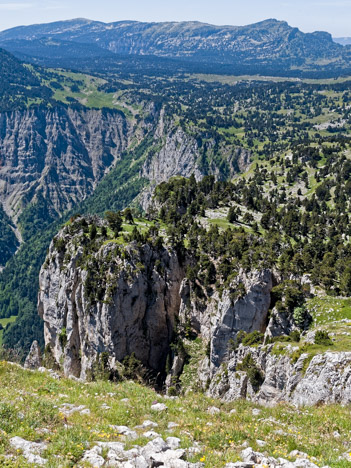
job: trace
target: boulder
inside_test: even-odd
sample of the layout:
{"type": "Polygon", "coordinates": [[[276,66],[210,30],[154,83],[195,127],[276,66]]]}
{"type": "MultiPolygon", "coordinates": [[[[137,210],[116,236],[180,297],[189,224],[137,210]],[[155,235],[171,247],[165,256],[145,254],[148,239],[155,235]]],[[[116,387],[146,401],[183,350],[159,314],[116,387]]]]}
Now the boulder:
{"type": "Polygon", "coordinates": [[[31,442],[17,436],[10,439],[10,445],[16,450],[22,451],[24,458],[26,458],[28,462],[33,464],[37,466],[38,465],[45,465],[48,461],[39,455],[48,447],[45,443],[31,442]]]}
{"type": "Polygon", "coordinates": [[[167,410],[167,406],[165,404],[161,403],[155,403],[151,405],[151,410],[154,411],[158,412],[162,412],[167,410]]]}
{"type": "Polygon", "coordinates": [[[41,351],[39,345],[37,341],[34,341],[31,346],[29,353],[26,358],[24,365],[24,368],[29,369],[39,369],[42,365],[42,358],[41,351]]]}

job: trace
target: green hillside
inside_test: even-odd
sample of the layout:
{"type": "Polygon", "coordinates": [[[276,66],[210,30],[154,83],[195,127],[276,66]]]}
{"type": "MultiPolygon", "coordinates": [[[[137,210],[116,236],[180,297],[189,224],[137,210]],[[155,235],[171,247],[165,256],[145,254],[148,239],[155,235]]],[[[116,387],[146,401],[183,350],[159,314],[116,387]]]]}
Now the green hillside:
{"type": "MultiPolygon", "coordinates": [[[[136,440],[126,441],[121,433],[112,426],[126,425],[132,430],[148,419],[158,425],[152,429],[165,439],[170,436],[180,438],[180,448],[186,449],[195,445],[198,449],[188,460],[202,463],[205,468],[222,467],[227,463],[241,460],[240,452],[247,446],[276,458],[281,457],[291,461],[296,460],[296,455],[288,456],[294,450],[306,453],[309,460],[319,466],[329,465],[333,468],[348,468],[350,461],[342,458],[348,445],[351,427],[348,407],[334,406],[297,409],[287,405],[279,405],[274,408],[263,407],[247,402],[223,403],[192,392],[171,401],[157,394],[153,390],[127,380],[117,384],[101,381],[90,383],[78,383],[68,379],[55,380],[47,373],[27,371],[2,361],[0,365],[0,375],[2,383],[0,390],[0,410],[2,425],[0,436],[0,462],[5,466],[16,468],[29,468],[35,465],[28,463],[20,450],[15,450],[10,443],[11,437],[18,436],[26,440],[44,443],[46,447],[41,453],[51,467],[88,467],[89,463],[81,461],[85,452],[102,442],[122,442],[126,450],[136,446],[144,446],[150,441],[143,434],[151,428],[136,428],[136,440]],[[151,407],[154,402],[164,403],[168,410],[161,412],[152,411],[151,407]],[[67,403],[78,409],[69,416],[64,409],[67,403]],[[214,407],[218,408],[218,412],[211,414],[208,410],[214,407]],[[173,430],[168,429],[171,422],[175,425],[173,430]]],[[[102,454],[106,459],[108,450],[103,450],[102,454]]]]}

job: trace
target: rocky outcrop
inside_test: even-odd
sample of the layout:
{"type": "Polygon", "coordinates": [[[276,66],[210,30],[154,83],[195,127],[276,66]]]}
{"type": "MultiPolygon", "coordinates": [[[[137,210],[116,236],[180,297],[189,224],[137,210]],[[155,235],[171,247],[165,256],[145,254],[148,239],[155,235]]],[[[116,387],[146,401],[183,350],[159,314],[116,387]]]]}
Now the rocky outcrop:
{"type": "MultiPolygon", "coordinates": [[[[125,446],[128,440],[133,440],[139,437],[137,433],[125,426],[113,426],[114,430],[122,437],[119,442],[96,442],[94,446],[84,451],[81,461],[83,463],[88,463],[92,467],[115,466],[129,468],[152,468],[158,466],[162,466],[166,468],[204,468],[204,463],[191,463],[186,460],[192,457],[193,453],[199,450],[196,446],[185,449],[180,448],[181,439],[174,437],[167,437],[165,441],[159,434],[150,431],[143,434],[144,438],[153,439],[144,445],[134,445],[133,448],[128,450],[125,446]]],[[[48,444],[45,442],[31,442],[17,436],[10,439],[10,446],[18,452],[22,454],[27,461],[35,466],[48,465],[48,460],[43,458],[41,455],[47,448],[48,444]]],[[[64,412],[61,414],[68,414],[64,412]]]]}
{"type": "Polygon", "coordinates": [[[47,447],[47,444],[43,442],[38,443],[36,442],[31,442],[17,436],[10,438],[10,444],[12,448],[18,451],[23,453],[23,457],[31,464],[38,466],[45,465],[48,461],[42,457],[41,458],[41,453],[45,451],[47,447]]]}
{"type": "Polygon", "coordinates": [[[29,369],[37,369],[42,366],[42,358],[40,348],[37,341],[33,341],[30,351],[26,359],[24,364],[24,368],[29,369]]]}
{"type": "Polygon", "coordinates": [[[225,401],[231,401],[242,398],[247,398],[258,403],[273,405],[283,401],[293,403],[299,406],[327,403],[336,403],[347,404],[351,403],[351,352],[328,352],[317,355],[309,362],[309,354],[302,354],[294,363],[289,353],[280,356],[272,353],[272,345],[255,347],[246,347],[241,345],[238,350],[234,352],[223,368],[217,369],[212,379],[208,394],[221,398],[225,401]],[[238,371],[243,360],[249,353],[250,353],[263,377],[259,389],[254,389],[246,372],[238,371]]]}
{"type": "Polygon", "coordinates": [[[300,405],[327,403],[332,403],[351,404],[351,352],[342,352],[338,353],[328,352],[327,353],[316,355],[312,360],[306,371],[304,376],[297,385],[295,390],[290,398],[295,404],[300,405]]]}
{"type": "Polygon", "coordinates": [[[270,270],[256,271],[247,274],[241,270],[236,281],[232,287],[233,293],[228,290],[224,290],[221,301],[218,304],[215,323],[212,329],[211,337],[211,362],[215,367],[219,366],[226,356],[228,349],[229,340],[233,340],[236,336],[237,332],[241,330],[249,333],[253,331],[264,331],[266,324],[269,309],[271,300],[270,294],[273,284],[273,276],[270,270]],[[240,286],[241,286],[239,295],[237,292],[240,286]]]}
{"type": "MultiPolygon", "coordinates": [[[[288,456],[289,460],[281,457],[277,458],[258,452],[255,452],[250,446],[248,448],[242,451],[241,455],[243,462],[230,463],[225,465],[225,468],[246,468],[263,467],[286,468],[315,468],[319,467],[317,459],[303,452],[296,450],[291,451],[288,456]],[[297,458],[295,462],[291,461],[292,458],[297,458]]],[[[328,465],[322,468],[329,468],[328,465]]]]}
{"type": "MultiPolygon", "coordinates": [[[[222,300],[217,295],[204,308],[199,307],[191,293],[191,289],[185,277],[187,259],[180,260],[171,248],[154,246],[149,242],[141,246],[133,242],[122,247],[114,242],[101,243],[97,251],[87,252],[83,245],[87,242],[83,230],[79,231],[82,218],[78,218],[71,226],[66,226],[53,241],[40,274],[39,312],[44,321],[45,345],[50,348],[57,364],[62,366],[65,374],[85,378],[103,353],[108,353],[111,366],[132,354],[146,366],[156,371],[163,370],[177,326],[184,327],[190,321],[198,331],[212,340],[211,367],[216,368],[224,359],[229,340],[234,339],[238,330],[243,329],[250,331],[262,329],[266,320],[272,284],[272,274],[268,271],[249,273],[240,272],[238,280],[231,288],[239,288],[239,283],[245,285],[245,292],[242,297],[230,298],[228,291],[224,290],[222,300]]],[[[184,360],[178,355],[173,362],[175,376],[181,371],[184,360]]],[[[103,226],[103,221],[95,219],[94,223],[103,226]]]]}
{"type": "MultiPolygon", "coordinates": [[[[206,356],[201,354],[194,370],[199,384],[209,395],[228,401],[244,398],[267,405],[284,401],[299,405],[310,405],[324,403],[351,403],[351,353],[326,352],[312,357],[304,352],[303,346],[290,343],[282,348],[271,344],[246,345],[240,342],[239,332],[262,332],[252,335],[268,341],[282,332],[289,333],[295,326],[289,316],[281,316],[274,308],[269,321],[268,316],[271,303],[271,291],[276,279],[269,269],[247,272],[241,269],[223,292],[213,290],[210,297],[199,299],[193,289],[193,284],[186,276],[188,259],[152,238],[146,242],[122,243],[105,237],[91,243],[86,233],[92,229],[87,226],[94,224],[97,228],[95,236],[101,236],[107,223],[97,218],[79,218],[65,227],[54,239],[40,274],[39,312],[44,321],[46,351],[50,349],[57,366],[61,366],[65,374],[84,379],[92,375],[103,366],[117,370],[126,357],[132,356],[155,374],[164,375],[167,388],[176,388],[188,357],[182,341],[191,333],[201,337],[206,346],[206,356]]],[[[307,343],[310,338],[308,334],[302,338],[307,343]]]]}
{"type": "MultiPolygon", "coordinates": [[[[82,461],[89,463],[89,466],[97,467],[108,466],[114,466],[130,468],[150,468],[160,466],[167,468],[203,468],[204,463],[193,463],[186,461],[189,452],[189,459],[191,456],[191,449],[186,450],[179,447],[180,443],[180,439],[173,437],[168,437],[165,442],[156,432],[156,436],[144,446],[134,445],[132,449],[126,450],[123,443],[119,442],[100,442],[91,449],[85,452],[82,461]]],[[[144,438],[153,434],[145,432],[144,438]]]]}
{"type": "Polygon", "coordinates": [[[268,337],[274,337],[284,335],[289,335],[291,331],[297,328],[295,324],[291,315],[287,311],[281,312],[277,312],[279,311],[275,308],[271,311],[269,322],[265,331],[265,335],[268,337]]]}
{"type": "Polygon", "coordinates": [[[180,128],[172,130],[165,135],[161,133],[164,129],[162,124],[162,128],[159,127],[160,149],[155,156],[151,155],[146,161],[143,168],[142,176],[148,179],[155,185],[168,180],[173,176],[177,175],[185,177],[190,177],[193,173],[197,180],[201,178],[202,174],[198,166],[197,161],[200,155],[199,149],[196,140],[188,135],[180,128]],[[163,143],[162,138],[165,139],[163,143]]]}
{"type": "Polygon", "coordinates": [[[226,401],[232,401],[244,397],[255,401],[274,404],[280,401],[285,401],[289,399],[291,393],[295,388],[301,376],[303,364],[306,355],[302,355],[296,364],[292,364],[288,356],[284,356],[278,357],[271,353],[272,349],[272,345],[265,346],[251,347],[240,345],[238,349],[232,352],[224,367],[217,368],[212,380],[209,393],[221,398],[226,401]],[[263,373],[264,378],[259,389],[254,389],[246,372],[240,371],[240,365],[248,354],[251,355],[259,370],[263,373]]]}
{"type": "MultiPolygon", "coordinates": [[[[171,388],[177,383],[186,361],[186,353],[173,350],[171,344],[179,341],[181,330],[191,329],[207,343],[208,354],[197,366],[198,380],[210,395],[229,401],[245,398],[264,404],[275,404],[285,400],[301,406],[322,403],[351,403],[351,353],[324,353],[311,358],[292,344],[287,345],[282,352],[275,352],[273,344],[251,346],[235,343],[238,332],[266,332],[266,340],[284,330],[289,333],[294,324],[286,317],[280,317],[276,309],[268,322],[272,288],[275,281],[270,270],[246,272],[242,270],[220,296],[217,291],[206,301],[199,301],[193,292],[191,283],[185,276],[187,259],[181,258],[170,248],[148,242],[119,245],[112,241],[99,243],[92,251],[87,250],[86,235],[81,227],[83,218],[78,218],[73,224],[65,227],[53,241],[40,275],[39,312],[44,321],[46,349],[50,349],[56,363],[66,374],[85,379],[94,373],[94,369],[106,363],[110,369],[117,369],[121,361],[132,355],[151,371],[164,374],[167,360],[171,359],[166,385],[171,388]]],[[[87,221],[94,222],[101,230],[105,222],[95,218],[87,221]]]]}
{"type": "Polygon", "coordinates": [[[179,290],[184,272],[175,252],[162,248],[158,250],[148,244],[139,249],[134,243],[127,245],[123,251],[114,243],[104,245],[95,255],[95,261],[101,262],[99,273],[95,275],[90,270],[90,265],[78,266],[84,261],[82,248],[76,247],[64,229],[58,236],[66,245],[65,252],[66,264],[63,256],[55,247],[55,243],[51,244],[48,259],[40,274],[39,312],[44,321],[45,344],[51,348],[55,361],[62,366],[66,375],[71,374],[85,378],[98,358],[105,352],[109,355],[110,366],[132,354],[146,366],[158,372],[163,369],[173,335],[180,303],[179,290]],[[90,290],[101,284],[100,300],[95,302],[90,290]]]}

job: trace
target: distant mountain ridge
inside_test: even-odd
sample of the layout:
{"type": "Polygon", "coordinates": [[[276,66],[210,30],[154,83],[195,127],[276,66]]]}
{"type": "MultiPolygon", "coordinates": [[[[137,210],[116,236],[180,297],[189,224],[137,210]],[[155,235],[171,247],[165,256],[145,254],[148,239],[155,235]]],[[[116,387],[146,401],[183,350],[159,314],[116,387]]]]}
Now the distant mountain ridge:
{"type": "Polygon", "coordinates": [[[345,46],[346,45],[351,45],[351,37],[341,37],[339,38],[333,38],[334,42],[336,42],[337,43],[345,46]]]}
{"type": "Polygon", "coordinates": [[[63,42],[66,48],[70,49],[69,43],[77,44],[84,49],[86,45],[94,45],[94,51],[102,50],[125,55],[144,55],[212,63],[272,66],[278,66],[283,69],[292,68],[319,68],[324,69],[329,66],[335,68],[351,68],[351,47],[345,47],[333,41],[332,36],[326,32],[303,33],[299,29],[289,26],[287,22],[270,19],[247,26],[218,26],[197,22],[183,22],[147,23],[132,21],[122,21],[111,23],[105,23],[83,19],[77,19],[46,24],[18,27],[0,32],[0,45],[14,52],[23,46],[29,56],[36,56],[45,47],[52,47],[47,39],[63,42]]]}
{"type": "Polygon", "coordinates": [[[28,40],[20,39],[11,41],[11,45],[8,48],[11,53],[15,53],[18,58],[26,58],[27,56],[40,57],[54,57],[58,59],[67,57],[74,58],[83,56],[88,59],[99,57],[114,57],[115,54],[94,44],[87,44],[68,41],[58,40],[54,38],[41,38],[43,39],[28,40]]]}

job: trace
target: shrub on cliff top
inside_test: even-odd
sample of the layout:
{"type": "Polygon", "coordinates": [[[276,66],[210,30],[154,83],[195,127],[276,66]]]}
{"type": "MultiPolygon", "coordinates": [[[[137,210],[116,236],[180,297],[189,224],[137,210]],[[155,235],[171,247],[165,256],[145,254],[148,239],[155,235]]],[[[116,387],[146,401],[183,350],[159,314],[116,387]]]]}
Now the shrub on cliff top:
{"type": "Polygon", "coordinates": [[[323,330],[318,330],[315,335],[314,342],[315,344],[324,346],[328,346],[333,345],[333,342],[330,337],[327,331],[323,330]]]}
{"type": "Polygon", "coordinates": [[[262,384],[264,380],[264,375],[255,362],[250,352],[244,358],[242,362],[238,364],[237,369],[246,372],[252,386],[255,392],[257,392],[259,388],[262,384]]]}
{"type": "Polygon", "coordinates": [[[245,336],[242,340],[242,344],[245,346],[250,346],[258,344],[262,344],[264,340],[264,334],[258,331],[253,331],[245,336]]]}

